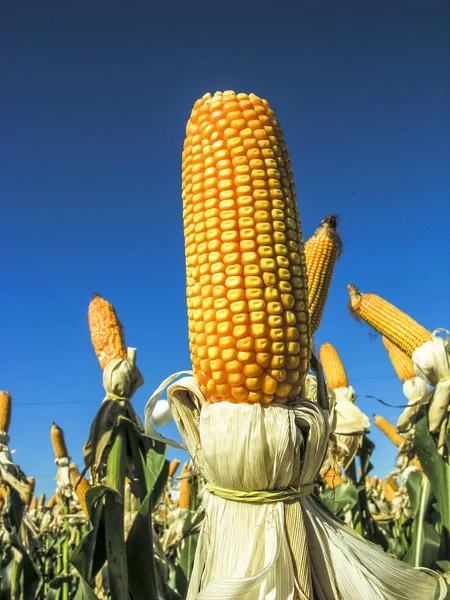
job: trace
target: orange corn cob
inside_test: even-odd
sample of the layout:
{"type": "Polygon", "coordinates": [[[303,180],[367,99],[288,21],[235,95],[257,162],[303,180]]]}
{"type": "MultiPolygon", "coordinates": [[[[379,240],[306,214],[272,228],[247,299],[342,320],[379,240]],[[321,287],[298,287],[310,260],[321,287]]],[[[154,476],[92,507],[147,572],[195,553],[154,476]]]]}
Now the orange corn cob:
{"type": "Polygon", "coordinates": [[[383,479],[381,482],[381,488],[384,495],[385,500],[390,503],[394,500],[395,496],[395,492],[392,487],[388,482],[383,479]]]}
{"type": "Polygon", "coordinates": [[[397,492],[399,490],[399,486],[395,478],[391,475],[390,475],[386,477],[386,481],[390,486],[394,492],[397,492]]]}
{"type": "Polygon", "coordinates": [[[53,509],[57,502],[57,496],[55,495],[53,495],[49,500],[47,504],[46,508],[51,509],[53,509]]]}
{"type": "Polygon", "coordinates": [[[345,481],[345,478],[341,476],[341,471],[338,467],[337,469],[329,467],[325,467],[321,473],[324,480],[328,486],[333,489],[345,481]]]}
{"type": "Polygon", "coordinates": [[[172,460],[169,466],[169,472],[168,476],[172,478],[177,469],[180,463],[179,459],[176,458],[172,460]]]}
{"type": "Polygon", "coordinates": [[[348,387],[348,379],[342,362],[336,349],[330,343],[325,343],[320,347],[319,354],[319,358],[323,368],[329,387],[333,390],[340,387],[348,387]]]}
{"type": "Polygon", "coordinates": [[[33,477],[28,477],[25,484],[26,490],[22,497],[22,500],[25,505],[26,506],[30,506],[31,501],[33,497],[35,486],[35,478],[33,477]]]}
{"type": "Polygon", "coordinates": [[[46,496],[45,494],[41,494],[41,496],[39,498],[38,506],[39,508],[43,508],[45,504],[46,496]]]}
{"type": "Polygon", "coordinates": [[[109,362],[116,359],[125,359],[127,356],[127,349],[125,343],[121,324],[112,305],[106,300],[95,293],[88,310],[88,317],[92,343],[102,369],[104,369],[109,362]]]}
{"type": "Polygon", "coordinates": [[[267,101],[254,96],[226,91],[207,94],[196,102],[187,125],[182,168],[183,208],[187,277],[187,298],[190,350],[194,373],[205,396],[213,402],[223,401],[256,403],[285,402],[297,395],[309,369],[310,343],[306,264],[291,163],[279,124],[267,101]]]}
{"type": "Polygon", "coordinates": [[[50,433],[51,440],[55,457],[55,458],[60,459],[68,457],[68,453],[67,448],[64,437],[64,433],[62,429],[60,429],[56,423],[52,423],[50,433]]]}
{"type": "Polygon", "coordinates": [[[38,500],[36,496],[33,496],[29,507],[30,510],[37,510],[38,500]]]}
{"type": "Polygon", "coordinates": [[[318,328],[321,321],[331,282],[335,264],[342,251],[342,242],[336,230],[337,220],[337,215],[328,215],[322,222],[312,237],[307,240],[305,244],[305,253],[308,277],[308,294],[311,328],[311,334],[314,334],[318,328]]]}
{"type": "Polygon", "coordinates": [[[402,445],[404,441],[404,438],[398,432],[395,426],[383,417],[378,415],[374,415],[374,421],[377,427],[398,447],[402,445]]]}
{"type": "Polygon", "coordinates": [[[361,318],[404,352],[410,357],[416,349],[428,341],[432,339],[432,334],[427,330],[403,312],[382,298],[371,293],[365,294],[361,293],[354,285],[348,285],[348,289],[350,297],[350,308],[353,314],[361,318]]]}
{"type": "Polygon", "coordinates": [[[179,498],[178,507],[181,509],[190,509],[191,493],[191,478],[188,476],[189,472],[188,463],[185,463],[182,468],[181,476],[187,476],[180,480],[179,492],[179,498]]]}
{"type": "Polygon", "coordinates": [[[382,340],[385,347],[388,352],[391,362],[398,376],[402,383],[411,378],[416,376],[411,358],[385,337],[383,335],[382,340]]]}
{"type": "Polygon", "coordinates": [[[74,489],[81,507],[86,516],[88,516],[88,512],[85,495],[88,490],[91,486],[89,482],[85,477],[81,477],[80,473],[77,466],[75,464],[71,464],[69,469],[70,477],[71,484],[74,489]]]}
{"type": "Polygon", "coordinates": [[[11,398],[7,390],[2,390],[0,393],[0,431],[8,432],[10,424],[11,416],[11,398]]]}

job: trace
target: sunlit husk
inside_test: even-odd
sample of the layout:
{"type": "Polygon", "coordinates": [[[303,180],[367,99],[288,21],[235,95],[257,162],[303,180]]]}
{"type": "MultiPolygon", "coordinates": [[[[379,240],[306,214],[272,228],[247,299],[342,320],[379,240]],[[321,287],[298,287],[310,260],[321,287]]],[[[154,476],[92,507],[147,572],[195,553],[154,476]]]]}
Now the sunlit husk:
{"type": "MultiPolygon", "coordinates": [[[[286,503],[252,504],[227,500],[207,492],[204,497],[205,517],[198,542],[194,566],[187,599],[293,600],[299,598],[322,600],[358,600],[362,597],[390,600],[432,600],[438,583],[432,577],[393,559],[346,527],[325,510],[316,496],[310,495],[286,503]]],[[[315,479],[325,456],[330,432],[329,415],[311,401],[300,399],[294,406],[234,404],[226,402],[211,404],[206,401],[194,379],[187,377],[170,386],[167,395],[176,422],[196,467],[211,485],[237,490],[270,490],[309,484],[315,479]]]]}
{"type": "Polygon", "coordinates": [[[428,392],[429,386],[424,380],[416,376],[406,380],[403,385],[403,392],[408,400],[408,405],[400,415],[397,422],[397,427],[400,432],[407,431],[412,425],[415,416],[420,409],[420,407],[428,392]]]}

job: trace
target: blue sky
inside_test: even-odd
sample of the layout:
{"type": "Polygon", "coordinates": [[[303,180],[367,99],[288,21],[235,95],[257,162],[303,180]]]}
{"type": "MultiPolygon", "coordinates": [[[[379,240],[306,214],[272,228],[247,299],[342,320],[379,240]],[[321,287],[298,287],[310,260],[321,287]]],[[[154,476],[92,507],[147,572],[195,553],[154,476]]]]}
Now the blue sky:
{"type": "MultiPolygon", "coordinates": [[[[0,387],[10,390],[14,400],[10,442],[18,464],[38,481],[38,491],[53,492],[55,470],[49,436],[50,423],[55,420],[65,431],[70,454],[81,465],[82,447],[102,397],[101,372],[92,349],[87,324],[87,307],[94,291],[112,301],[125,328],[127,344],[138,348],[138,362],[146,380],[133,402],[141,417],[147,397],[168,374],[190,366],[188,352],[180,168],[185,124],[194,101],[208,91],[232,89],[266,97],[278,115],[292,159],[305,237],[309,237],[327,213],[338,213],[344,246],[316,343],[327,341],[337,346],[359,398],[359,406],[369,415],[378,411],[394,421],[400,410],[386,408],[364,396],[373,395],[396,404],[405,400],[380,339],[371,339],[368,327],[357,323],[347,314],[347,282],[386,297],[428,328],[450,327],[448,310],[449,284],[445,272],[450,252],[449,220],[450,214],[450,8],[445,0],[283,2],[171,3],[133,2],[12,2],[2,2],[0,25],[1,226],[2,236],[1,352],[0,387]]],[[[383,475],[394,467],[393,447],[373,428],[376,472],[383,475]]],[[[162,431],[175,436],[173,424],[162,431]]]]}

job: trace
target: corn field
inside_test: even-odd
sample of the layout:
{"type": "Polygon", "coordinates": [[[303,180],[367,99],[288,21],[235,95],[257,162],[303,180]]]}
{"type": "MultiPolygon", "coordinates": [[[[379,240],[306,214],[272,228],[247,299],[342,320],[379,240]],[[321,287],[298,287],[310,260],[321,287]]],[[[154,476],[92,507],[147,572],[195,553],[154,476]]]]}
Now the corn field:
{"type": "Polygon", "coordinates": [[[192,370],[170,374],[150,398],[142,416],[133,409],[133,395],[144,383],[137,350],[127,345],[121,323],[110,300],[95,294],[88,306],[86,328],[101,370],[104,395],[83,447],[84,468],[71,463],[63,431],[68,423],[49,423],[49,440],[55,456],[55,495],[35,497],[33,473],[24,473],[13,457],[8,432],[14,413],[14,389],[0,392],[0,600],[58,599],[69,600],[281,599],[356,600],[360,598],[418,600],[450,598],[450,349],[447,331],[429,331],[382,297],[348,285],[351,314],[380,334],[379,353],[387,353],[406,397],[396,427],[380,414],[369,418],[362,410],[335,343],[314,344],[342,248],[336,215],[326,215],[313,234],[304,241],[290,158],[278,120],[267,101],[255,96],[228,91],[205,95],[195,103],[188,121],[182,159],[182,194],[185,244],[188,336],[192,370]],[[389,438],[395,471],[381,479],[372,463],[374,427],[389,438]],[[184,444],[163,437],[160,428],[173,419],[184,444]],[[190,452],[186,463],[166,458],[168,445],[190,452]]]}

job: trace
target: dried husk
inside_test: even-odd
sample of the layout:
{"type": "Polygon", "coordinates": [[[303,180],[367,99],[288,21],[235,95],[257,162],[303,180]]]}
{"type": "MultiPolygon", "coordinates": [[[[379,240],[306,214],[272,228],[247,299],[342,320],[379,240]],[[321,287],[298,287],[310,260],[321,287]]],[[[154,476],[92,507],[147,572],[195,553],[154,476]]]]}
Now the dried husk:
{"type": "MultiPolygon", "coordinates": [[[[432,600],[439,583],[432,577],[388,556],[378,547],[366,541],[331,515],[316,496],[309,495],[287,502],[257,504],[227,500],[206,491],[203,500],[205,515],[198,541],[195,561],[187,599],[293,600],[303,598],[319,600],[358,600],[362,597],[390,600],[432,600]]],[[[314,481],[325,457],[330,431],[329,413],[310,400],[300,399],[290,406],[222,403],[211,404],[205,400],[194,378],[186,377],[168,387],[167,396],[175,420],[196,467],[210,485],[242,491],[272,490],[303,486],[314,481]]]]}

